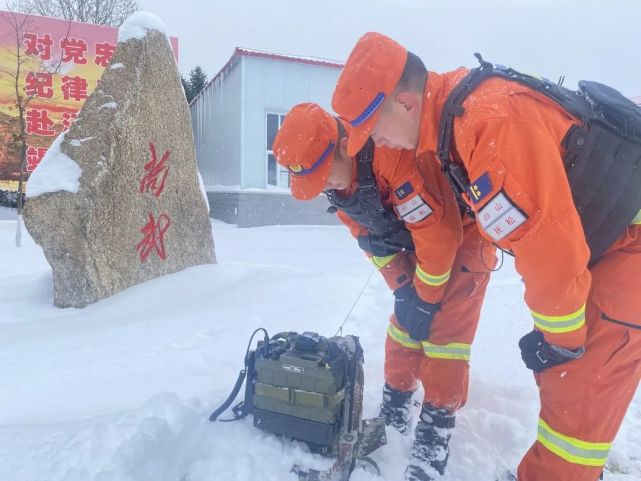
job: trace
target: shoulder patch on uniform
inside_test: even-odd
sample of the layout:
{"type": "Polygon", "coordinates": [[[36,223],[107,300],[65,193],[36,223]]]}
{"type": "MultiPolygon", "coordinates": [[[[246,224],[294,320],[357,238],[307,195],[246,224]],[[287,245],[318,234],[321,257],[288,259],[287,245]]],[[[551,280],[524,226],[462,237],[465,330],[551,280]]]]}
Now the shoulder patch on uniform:
{"type": "Polygon", "coordinates": [[[488,173],[486,172],[471,183],[467,190],[471,201],[475,204],[479,203],[485,197],[492,192],[492,184],[488,173]]]}
{"type": "Polygon", "coordinates": [[[528,215],[501,190],[477,213],[476,217],[482,229],[497,242],[510,234],[528,220],[528,215]]]}
{"type": "Polygon", "coordinates": [[[411,183],[408,181],[395,190],[396,197],[400,200],[404,199],[405,198],[414,191],[413,190],[411,183]]]}
{"type": "Polygon", "coordinates": [[[431,215],[433,211],[431,207],[425,202],[419,194],[402,203],[395,206],[393,206],[399,218],[406,223],[416,223],[421,221],[431,215]]]}

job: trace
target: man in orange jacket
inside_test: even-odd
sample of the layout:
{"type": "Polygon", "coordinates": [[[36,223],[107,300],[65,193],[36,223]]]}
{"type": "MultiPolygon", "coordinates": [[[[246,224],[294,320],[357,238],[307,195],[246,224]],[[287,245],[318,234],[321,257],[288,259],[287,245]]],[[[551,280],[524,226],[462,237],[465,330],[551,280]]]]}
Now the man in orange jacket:
{"type": "Polygon", "coordinates": [[[324,191],[341,219],[382,274],[395,296],[394,312],[387,330],[385,365],[385,382],[381,412],[388,423],[403,433],[409,430],[411,399],[419,379],[424,386],[424,396],[421,417],[417,427],[417,446],[433,463],[428,469],[443,472],[448,459],[451,430],[454,426],[455,413],[467,400],[470,351],[490,273],[496,262],[494,247],[480,236],[473,222],[462,217],[451,190],[434,161],[414,160],[414,152],[375,148],[371,142],[353,156],[346,155],[350,126],[312,102],[296,105],[288,114],[274,141],[273,150],[278,162],[290,171],[292,196],[302,200],[314,198],[324,191]]]}
{"type": "MultiPolygon", "coordinates": [[[[525,365],[536,373],[541,405],[537,439],[518,467],[518,481],[594,481],[601,475],[612,443],[641,377],[641,220],[639,200],[639,160],[641,156],[641,123],[626,122],[626,128],[613,133],[611,121],[583,121],[590,107],[584,99],[548,82],[494,67],[486,62],[469,75],[465,68],[443,74],[428,72],[419,58],[388,37],[370,32],[357,42],[338,81],[332,103],[334,110],[352,124],[347,153],[357,152],[370,136],[377,145],[407,149],[438,157],[460,197],[475,214],[480,233],[501,248],[512,251],[526,288],[525,298],[536,328],[519,342],[525,365]]],[[[591,98],[604,94],[630,113],[629,120],[640,116],[618,92],[601,85],[591,98]]]]}

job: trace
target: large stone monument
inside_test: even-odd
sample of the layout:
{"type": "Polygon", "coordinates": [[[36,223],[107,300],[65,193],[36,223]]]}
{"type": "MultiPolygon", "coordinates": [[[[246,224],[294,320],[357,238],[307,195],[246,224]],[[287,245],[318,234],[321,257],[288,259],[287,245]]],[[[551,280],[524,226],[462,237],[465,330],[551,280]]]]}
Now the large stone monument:
{"type": "Polygon", "coordinates": [[[42,248],[53,270],[54,304],[60,307],[82,307],[144,281],[195,265],[215,262],[214,246],[205,193],[198,174],[189,112],[175,60],[162,23],[150,14],[139,12],[131,17],[120,29],[118,49],[95,90],[68,131],[60,135],[29,180],[24,219],[28,231],[42,248]]]}

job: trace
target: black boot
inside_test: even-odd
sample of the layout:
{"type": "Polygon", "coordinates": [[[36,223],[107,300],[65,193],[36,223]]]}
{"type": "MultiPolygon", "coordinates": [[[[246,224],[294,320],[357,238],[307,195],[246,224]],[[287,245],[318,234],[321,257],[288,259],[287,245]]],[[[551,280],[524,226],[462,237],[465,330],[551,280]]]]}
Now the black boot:
{"type": "Polygon", "coordinates": [[[385,424],[394,428],[401,433],[409,432],[411,425],[411,414],[410,410],[411,406],[413,392],[404,392],[396,390],[385,384],[383,391],[383,400],[380,407],[379,416],[385,418],[385,424]]]}
{"type": "Polygon", "coordinates": [[[455,414],[447,409],[439,409],[427,404],[423,404],[419,422],[416,427],[410,462],[405,472],[405,481],[433,481],[439,479],[443,474],[449,458],[449,443],[452,431],[455,425],[455,414]]]}

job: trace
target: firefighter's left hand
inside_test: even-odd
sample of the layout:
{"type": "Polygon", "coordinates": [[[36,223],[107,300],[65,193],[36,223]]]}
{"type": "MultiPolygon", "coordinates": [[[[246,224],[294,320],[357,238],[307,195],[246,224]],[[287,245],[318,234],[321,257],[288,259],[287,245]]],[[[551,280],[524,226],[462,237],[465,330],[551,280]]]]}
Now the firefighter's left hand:
{"type": "Polygon", "coordinates": [[[550,344],[546,341],[543,334],[539,331],[534,330],[522,337],[519,343],[522,358],[527,368],[537,373],[539,373],[549,368],[563,364],[574,359],[580,358],[586,350],[582,347],[575,350],[571,350],[550,344]]]}
{"type": "Polygon", "coordinates": [[[416,291],[410,282],[396,289],[393,293],[395,298],[394,309],[394,313],[399,324],[403,327],[405,327],[407,320],[407,314],[411,303],[417,296],[416,291]]]}
{"type": "Polygon", "coordinates": [[[410,301],[406,318],[405,327],[412,339],[418,341],[426,340],[429,336],[431,324],[435,315],[440,308],[440,303],[433,304],[423,301],[417,296],[410,301]]]}

